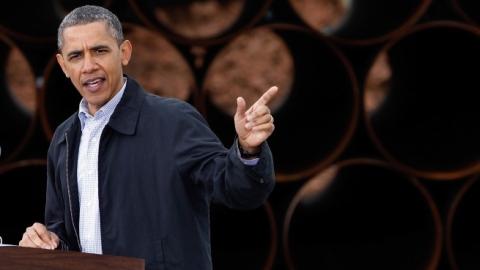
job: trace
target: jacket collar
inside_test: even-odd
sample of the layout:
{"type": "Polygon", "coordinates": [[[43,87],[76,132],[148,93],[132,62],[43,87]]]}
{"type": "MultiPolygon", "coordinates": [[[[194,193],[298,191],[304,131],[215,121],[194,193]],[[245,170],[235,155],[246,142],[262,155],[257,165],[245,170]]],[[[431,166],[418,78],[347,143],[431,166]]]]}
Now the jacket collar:
{"type": "MultiPolygon", "coordinates": [[[[131,135],[135,134],[140,112],[146,93],[134,79],[124,74],[127,79],[127,83],[125,91],[115,110],[110,118],[108,125],[114,130],[125,135],[131,135]]],[[[64,132],[70,134],[80,127],[80,125],[77,112],[66,121],[68,123],[64,132]]],[[[58,141],[58,144],[64,142],[65,138],[64,134],[60,134],[61,136],[58,141]]]]}
{"type": "Polygon", "coordinates": [[[134,135],[138,121],[141,108],[146,94],[136,81],[126,75],[127,79],[127,85],[123,96],[112,115],[108,124],[110,127],[120,133],[127,135],[134,135]]]}

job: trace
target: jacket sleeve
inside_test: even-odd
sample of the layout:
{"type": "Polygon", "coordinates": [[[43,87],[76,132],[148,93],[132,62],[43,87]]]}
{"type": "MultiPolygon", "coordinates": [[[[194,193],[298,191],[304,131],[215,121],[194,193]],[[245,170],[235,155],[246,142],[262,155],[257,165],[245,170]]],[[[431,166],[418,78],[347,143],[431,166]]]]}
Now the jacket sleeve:
{"type": "Polygon", "coordinates": [[[54,232],[60,239],[59,247],[56,249],[69,250],[69,246],[66,240],[65,225],[64,218],[65,214],[63,199],[61,192],[61,183],[58,182],[55,173],[55,169],[56,165],[55,160],[53,157],[54,148],[55,136],[54,137],[48,151],[47,160],[47,185],[46,194],[45,217],[45,224],[48,230],[54,232]]]}
{"type": "Polygon", "coordinates": [[[263,204],[274,187],[274,171],[272,155],[266,141],[262,145],[258,163],[252,166],[244,164],[238,156],[236,142],[228,149],[225,148],[200,114],[192,107],[185,103],[180,103],[179,108],[181,112],[175,127],[175,155],[179,170],[183,177],[191,180],[195,184],[204,186],[208,195],[212,201],[221,203],[231,208],[254,208],[263,204]]]}

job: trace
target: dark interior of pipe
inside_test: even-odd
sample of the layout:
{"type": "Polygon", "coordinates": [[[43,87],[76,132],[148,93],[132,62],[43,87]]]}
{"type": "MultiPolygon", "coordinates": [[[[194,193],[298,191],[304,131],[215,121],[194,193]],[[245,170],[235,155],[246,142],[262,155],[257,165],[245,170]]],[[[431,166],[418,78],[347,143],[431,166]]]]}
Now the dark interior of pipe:
{"type": "Polygon", "coordinates": [[[44,219],[44,213],[46,182],[46,166],[42,165],[28,165],[9,170],[0,174],[0,221],[0,233],[4,243],[17,245],[21,238],[26,228],[36,222],[42,222],[44,219]]]}
{"type": "Polygon", "coordinates": [[[340,169],[337,174],[325,188],[311,193],[304,193],[291,218],[288,232],[289,250],[295,269],[425,269],[431,262],[436,245],[440,245],[436,238],[436,225],[431,208],[427,202],[432,199],[426,197],[412,181],[404,175],[390,169],[371,165],[356,164],[340,169]]]}
{"type": "Polygon", "coordinates": [[[269,258],[275,250],[275,242],[272,238],[272,230],[274,230],[275,222],[268,214],[266,206],[258,208],[252,211],[242,211],[230,209],[220,205],[212,205],[211,210],[211,224],[212,256],[213,264],[219,269],[230,269],[234,270],[253,269],[263,269],[268,263],[269,258]],[[238,223],[244,224],[241,230],[238,230],[238,223]],[[254,241],[255,245],[251,245],[254,241]],[[231,262],[235,259],[235,263],[231,262]]]}
{"type": "Polygon", "coordinates": [[[480,36],[462,29],[450,27],[437,27],[416,32],[394,44],[388,52],[392,73],[390,87],[384,101],[370,119],[374,132],[382,145],[394,158],[407,165],[420,170],[441,171],[458,170],[478,162],[480,127],[477,123],[480,109],[477,103],[479,99],[477,66],[480,60],[480,36]]]}
{"type": "Polygon", "coordinates": [[[480,2],[478,1],[464,0],[451,0],[453,3],[454,7],[456,7],[458,12],[467,20],[472,22],[478,25],[480,25],[480,2]]]}
{"type": "Polygon", "coordinates": [[[480,268],[480,259],[478,255],[480,252],[480,233],[478,229],[480,226],[480,218],[478,214],[478,210],[480,190],[480,182],[477,180],[463,193],[452,217],[453,219],[449,233],[451,238],[451,250],[452,250],[457,269],[471,270],[480,268]]]}
{"type": "Polygon", "coordinates": [[[47,1],[40,1],[18,0],[16,1],[8,1],[8,8],[4,8],[0,9],[0,25],[12,32],[34,38],[41,38],[48,37],[52,38],[56,36],[56,30],[60,21],[60,17],[56,14],[52,4],[47,1]],[[30,18],[36,18],[35,23],[31,22],[30,18]],[[38,16],[38,14],[42,14],[44,16],[38,16]]]}

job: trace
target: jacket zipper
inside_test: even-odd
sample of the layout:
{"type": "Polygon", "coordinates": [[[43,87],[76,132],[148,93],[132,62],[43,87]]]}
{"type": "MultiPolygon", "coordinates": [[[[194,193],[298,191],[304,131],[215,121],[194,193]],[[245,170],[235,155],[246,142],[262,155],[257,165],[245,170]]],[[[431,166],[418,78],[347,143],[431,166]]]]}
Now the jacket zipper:
{"type": "Polygon", "coordinates": [[[67,187],[67,191],[69,203],[70,212],[70,216],[72,224],[76,238],[80,251],[82,251],[81,243],[80,242],[79,235],[76,229],[75,225],[74,216],[73,218],[72,204],[70,188],[69,173],[69,169],[68,165],[69,161],[69,146],[67,133],[65,133],[66,147],[66,173],[67,187]]]}

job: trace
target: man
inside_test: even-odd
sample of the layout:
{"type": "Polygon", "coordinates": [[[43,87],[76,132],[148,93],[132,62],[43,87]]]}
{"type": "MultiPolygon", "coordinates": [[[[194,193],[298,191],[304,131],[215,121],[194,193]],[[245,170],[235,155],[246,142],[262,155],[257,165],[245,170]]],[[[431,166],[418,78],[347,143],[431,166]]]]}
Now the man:
{"type": "Polygon", "coordinates": [[[250,208],[260,206],[274,187],[273,163],[270,151],[265,141],[274,132],[273,118],[266,104],[278,91],[274,86],[247,110],[244,98],[238,98],[234,124],[238,136],[231,149],[225,149],[196,110],[185,102],[147,94],[133,79],[123,74],[122,66],[128,65],[133,48],[128,40],[124,40],[120,23],[115,15],[102,7],[84,6],[74,10],[64,18],[58,30],[58,61],[63,71],[83,97],[78,111],[57,128],[48,151],[47,191],[45,225],[37,223],[27,229],[18,245],[38,248],[76,250],[93,253],[129,256],[145,258],[147,269],[211,269],[209,214],[209,201],[217,201],[234,208],[250,208]]]}

